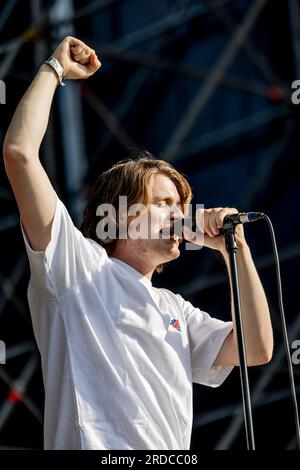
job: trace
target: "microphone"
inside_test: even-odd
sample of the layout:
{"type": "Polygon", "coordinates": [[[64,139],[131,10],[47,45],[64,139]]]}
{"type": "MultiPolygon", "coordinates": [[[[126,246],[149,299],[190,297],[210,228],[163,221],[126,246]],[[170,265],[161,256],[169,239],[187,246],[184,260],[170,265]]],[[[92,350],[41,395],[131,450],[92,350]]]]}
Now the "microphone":
{"type": "MultiPolygon", "coordinates": [[[[253,222],[264,218],[266,214],[259,212],[243,212],[239,213],[228,215],[224,218],[223,225],[220,229],[220,234],[225,234],[227,230],[231,230],[235,225],[253,222]]],[[[196,232],[196,221],[193,217],[190,223],[186,225],[185,221],[191,219],[187,218],[185,219],[181,219],[175,220],[173,224],[173,228],[172,232],[181,238],[186,239],[182,234],[182,230],[183,226],[187,226],[192,232],[196,232]]],[[[167,230],[166,235],[170,234],[167,230]]]]}
{"type": "Polygon", "coordinates": [[[263,218],[264,218],[264,213],[258,212],[244,212],[240,213],[236,213],[225,217],[224,220],[222,228],[220,229],[221,233],[222,233],[236,225],[241,224],[247,223],[254,222],[263,218]]]}

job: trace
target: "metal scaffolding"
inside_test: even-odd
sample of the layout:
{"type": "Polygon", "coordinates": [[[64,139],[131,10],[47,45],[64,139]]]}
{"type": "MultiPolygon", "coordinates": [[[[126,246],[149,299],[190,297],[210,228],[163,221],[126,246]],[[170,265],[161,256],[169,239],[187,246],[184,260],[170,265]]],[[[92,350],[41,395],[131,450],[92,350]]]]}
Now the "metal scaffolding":
{"type": "MultiPolygon", "coordinates": [[[[267,43],[273,39],[261,35],[257,44],[255,32],[261,22],[271,22],[268,0],[226,0],[145,2],[153,20],[147,21],[142,14],[143,5],[132,0],[97,0],[86,2],[82,8],[77,0],[30,0],[30,13],[26,24],[19,20],[23,32],[12,38],[9,29],[21,2],[6,0],[0,8],[0,80],[17,80],[27,84],[52,47],[67,34],[76,35],[98,50],[104,65],[99,77],[83,83],[71,83],[57,94],[42,150],[41,159],[54,185],[64,197],[75,220],[84,205],[84,194],[92,175],[108,167],[131,147],[151,145],[162,158],[177,165],[192,178],[196,190],[204,181],[199,175],[202,170],[213,180],[217,168],[224,172],[224,178],[231,178],[233,165],[223,170],[230,162],[244,159],[248,162],[240,189],[232,198],[237,206],[247,208],[258,204],[258,194],[263,208],[276,215],[278,197],[290,198],[292,181],[300,179],[300,175],[292,171],[297,144],[298,116],[290,101],[290,78],[300,78],[300,0],[291,0],[281,5],[282,23],[286,43],[290,43],[292,62],[289,78],[282,70],[279,61],[268,55],[267,43]],[[30,49],[35,60],[24,70],[19,53],[25,48],[30,49]],[[123,75],[127,78],[122,81],[123,92],[105,89],[105,83],[115,82],[123,75]],[[216,106],[216,96],[235,105],[240,113],[228,113],[224,104],[216,106]],[[216,60],[205,62],[200,55],[206,45],[216,60]],[[130,19],[133,8],[141,10],[141,26],[136,26],[138,19],[130,19]],[[101,38],[101,24],[118,24],[117,31],[107,27],[101,38]],[[253,70],[252,74],[241,74],[245,63],[253,70]],[[163,116],[161,134],[156,122],[163,116]],[[199,53],[199,60],[193,60],[199,53]]],[[[15,422],[25,409],[34,435],[42,433],[42,399],[37,400],[30,384],[41,380],[38,352],[33,338],[27,306],[25,302],[28,266],[24,253],[0,266],[0,341],[7,335],[7,364],[0,366],[0,448],[38,448],[42,441],[36,440],[5,438],[10,421],[15,422]],[[23,333],[15,332],[13,323],[18,323],[23,333]]],[[[194,424],[194,443],[215,423],[216,430],[212,447],[218,449],[233,448],[242,432],[241,404],[227,396],[226,403],[205,411],[196,406],[194,424]]],[[[196,302],[202,298],[209,298],[210,290],[224,288],[226,277],[215,257],[204,256],[201,264],[192,260],[191,275],[179,277],[176,269],[170,277],[182,295],[196,302]]],[[[280,345],[275,352],[274,359],[255,380],[252,393],[255,412],[262,413],[271,403],[280,414],[289,396],[285,385],[271,386],[277,376],[284,373],[283,360],[284,348],[280,345]]],[[[0,181],[2,208],[0,215],[0,235],[4,244],[12,240],[20,253],[24,251],[19,230],[19,219],[7,181],[0,181]]],[[[299,261],[300,245],[290,232],[283,240],[279,253],[285,272],[291,274],[299,261]]],[[[274,285],[271,273],[273,257],[266,249],[259,252],[256,259],[258,270],[274,285]]],[[[289,299],[290,314],[288,319],[291,339],[300,335],[299,305],[289,299]]],[[[297,448],[292,426],[283,444],[289,449],[297,448]]],[[[6,123],[0,121],[0,137],[4,136],[6,123]]],[[[300,387],[300,374],[296,374],[298,394],[300,387]]],[[[272,304],[274,317],[277,308],[272,304]]]]}

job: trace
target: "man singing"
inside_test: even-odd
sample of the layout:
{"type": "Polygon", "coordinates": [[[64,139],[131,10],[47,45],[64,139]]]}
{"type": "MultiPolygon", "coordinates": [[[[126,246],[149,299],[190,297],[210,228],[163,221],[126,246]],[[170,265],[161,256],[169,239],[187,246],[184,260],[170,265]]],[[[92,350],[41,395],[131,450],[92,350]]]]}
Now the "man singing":
{"type": "MultiPolygon", "coordinates": [[[[137,158],[119,162],[97,179],[86,207],[80,231],[75,227],[65,207],[54,190],[39,160],[39,149],[46,130],[53,96],[61,80],[89,78],[101,65],[94,50],[75,38],[67,37],[55,50],[51,59],[42,65],[18,106],[6,135],[4,146],[5,168],[20,210],[21,225],[31,270],[28,296],[34,331],[41,355],[45,395],[44,431],[45,449],[151,449],[180,450],[189,449],[192,424],[192,382],[215,387],[221,385],[234,366],[239,365],[234,313],[231,321],[224,322],[212,317],[171,291],[153,287],[151,281],[153,272],[162,270],[163,265],[179,257],[180,236],[174,232],[175,222],[183,219],[185,205],[191,201],[191,189],[186,179],[169,164],[142,154],[137,158]],[[152,221],[150,237],[121,237],[119,218],[114,219],[116,237],[98,238],[99,216],[96,209],[102,204],[114,205],[117,216],[125,213],[119,205],[119,196],[125,196],[129,207],[137,202],[144,205],[143,217],[152,221]],[[171,230],[169,238],[163,237],[166,226],[171,230]],[[166,225],[166,212],[172,215],[166,225]]],[[[272,359],[273,337],[268,304],[240,224],[236,231],[240,288],[248,366],[266,364],[272,359]]],[[[219,231],[225,216],[237,212],[235,208],[203,209],[202,233],[204,246],[221,252],[228,267],[228,259],[223,235],[219,231]]],[[[185,229],[184,237],[198,244],[190,230],[185,229]]],[[[128,213],[128,222],[136,218],[128,213]]]]}

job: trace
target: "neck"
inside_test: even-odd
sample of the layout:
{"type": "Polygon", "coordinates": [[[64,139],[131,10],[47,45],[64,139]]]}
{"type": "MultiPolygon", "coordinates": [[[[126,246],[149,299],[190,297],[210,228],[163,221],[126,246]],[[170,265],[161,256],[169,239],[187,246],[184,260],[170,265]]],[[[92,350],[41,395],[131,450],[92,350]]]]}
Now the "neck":
{"type": "Polygon", "coordinates": [[[154,271],[156,267],[156,266],[151,265],[145,261],[145,259],[138,258],[135,254],[133,254],[119,250],[116,248],[111,254],[111,256],[122,261],[130,266],[140,273],[145,277],[151,280],[154,271]]]}

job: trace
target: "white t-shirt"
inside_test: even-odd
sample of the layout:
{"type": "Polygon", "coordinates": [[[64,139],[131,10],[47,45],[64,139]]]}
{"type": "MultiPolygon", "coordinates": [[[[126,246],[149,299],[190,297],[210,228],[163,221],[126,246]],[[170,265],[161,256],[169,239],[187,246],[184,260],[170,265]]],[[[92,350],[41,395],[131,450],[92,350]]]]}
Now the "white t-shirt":
{"type": "Polygon", "coordinates": [[[170,290],[154,288],[150,280],[122,261],[109,257],[104,249],[94,241],[84,237],[74,225],[63,203],[58,198],[52,227],[51,240],[44,252],[33,251],[21,226],[31,269],[28,297],[35,336],[41,355],[45,392],[44,443],[45,449],[170,449],[189,449],[193,414],[192,405],[192,381],[215,387],[224,381],[232,368],[212,365],[225,339],[232,329],[232,322],[223,322],[213,318],[170,290]]]}

